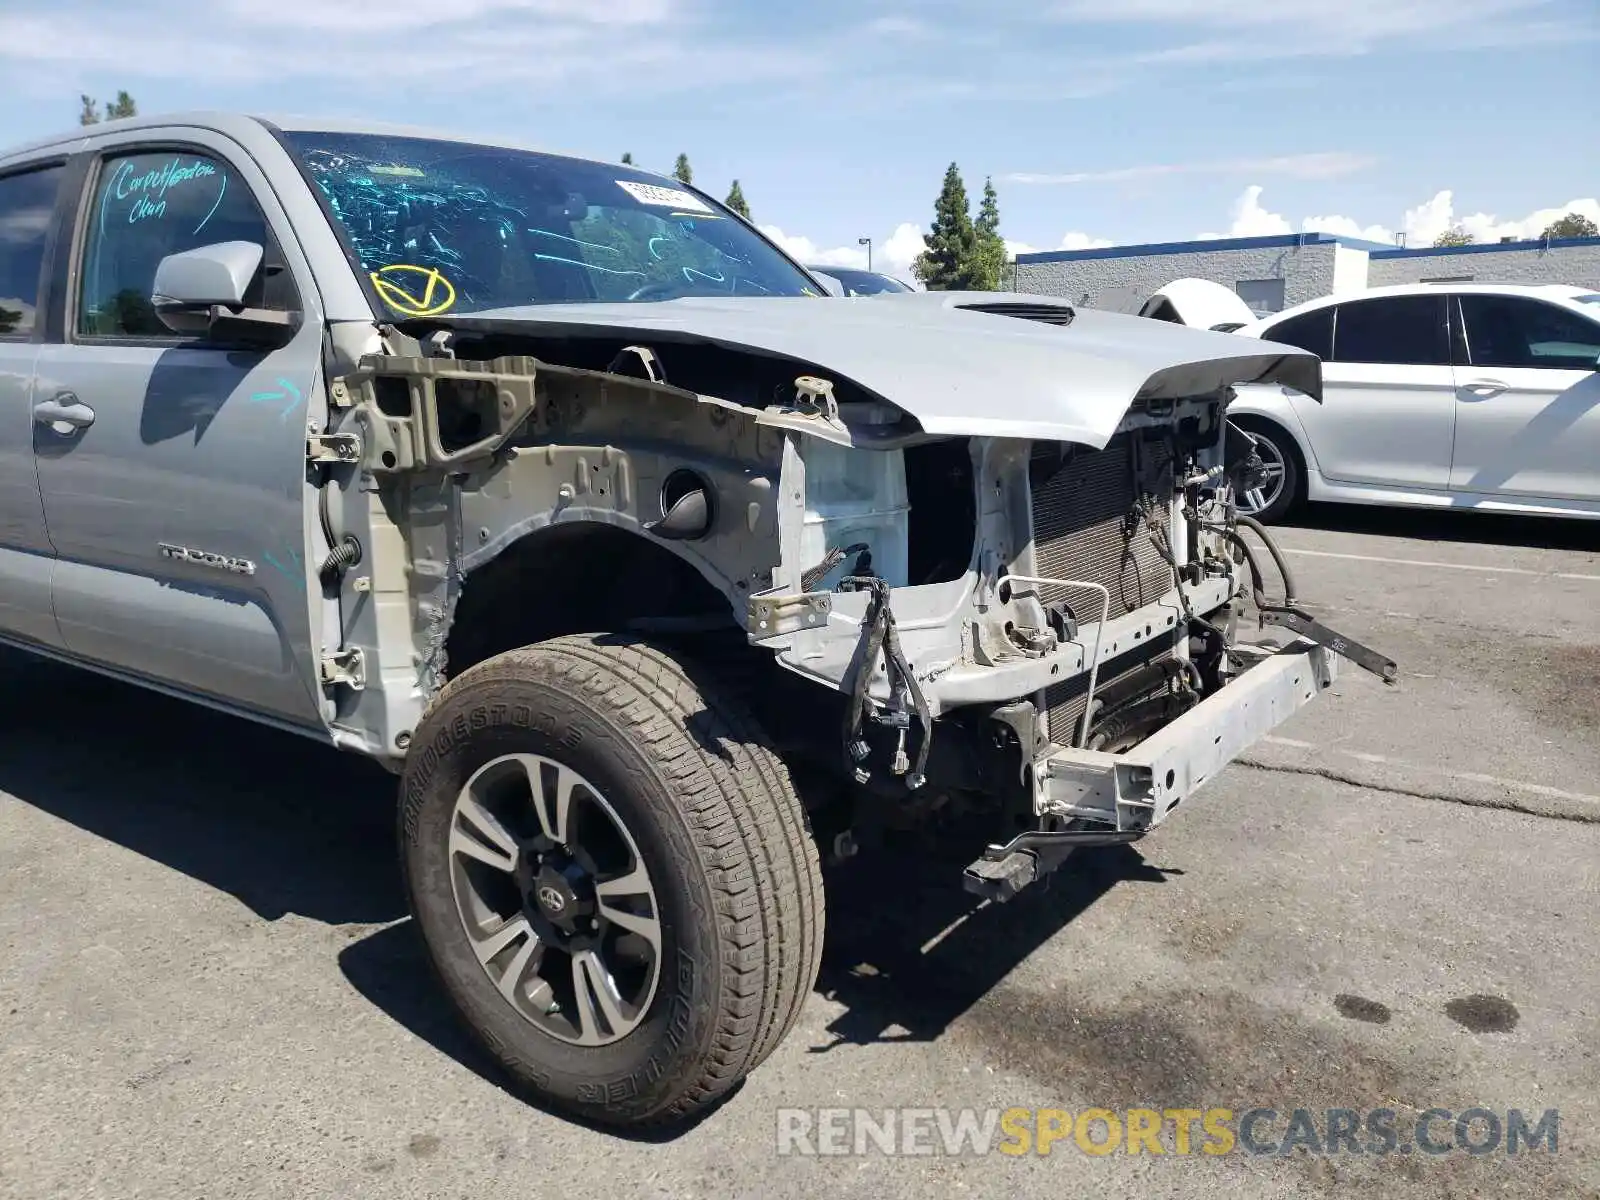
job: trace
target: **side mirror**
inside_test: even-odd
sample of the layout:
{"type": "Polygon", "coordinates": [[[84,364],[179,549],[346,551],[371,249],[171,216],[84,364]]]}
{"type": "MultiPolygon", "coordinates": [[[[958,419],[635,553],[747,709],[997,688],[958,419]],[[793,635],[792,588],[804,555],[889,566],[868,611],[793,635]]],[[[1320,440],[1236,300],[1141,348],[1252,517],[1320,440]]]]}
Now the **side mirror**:
{"type": "Polygon", "coordinates": [[[817,271],[815,276],[821,284],[828,295],[835,297],[846,297],[847,293],[845,288],[838,280],[831,276],[817,271]]]}
{"type": "Polygon", "coordinates": [[[273,343],[285,341],[300,326],[299,314],[246,307],[246,296],[262,268],[264,249],[260,244],[243,241],[231,241],[204,246],[166,256],[157,265],[150,302],[163,323],[176,334],[213,335],[273,343]]]}

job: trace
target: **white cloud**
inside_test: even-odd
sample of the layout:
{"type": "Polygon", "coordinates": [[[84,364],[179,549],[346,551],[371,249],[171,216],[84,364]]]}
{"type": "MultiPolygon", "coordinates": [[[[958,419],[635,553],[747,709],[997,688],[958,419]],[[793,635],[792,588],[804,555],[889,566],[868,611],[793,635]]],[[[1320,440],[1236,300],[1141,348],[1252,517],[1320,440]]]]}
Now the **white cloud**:
{"type": "Polygon", "coordinates": [[[870,20],[864,27],[866,32],[883,37],[925,38],[931,36],[934,31],[932,26],[917,18],[900,15],[889,15],[870,20]]]}
{"type": "MultiPolygon", "coordinates": [[[[105,7],[67,0],[29,13],[0,10],[0,79],[43,65],[57,72],[62,93],[105,73],[137,90],[141,80],[154,78],[213,88],[318,78],[381,104],[383,79],[449,92],[525,90],[531,93],[663,93],[704,87],[702,75],[682,69],[685,62],[716,61],[718,83],[726,85],[758,80],[768,85],[816,78],[827,67],[821,41],[801,45],[734,40],[692,0],[466,0],[445,7],[428,0],[285,0],[264,6],[253,0],[226,0],[202,14],[184,0],[147,0],[140,6],[105,7]],[[329,75],[329,62],[368,64],[364,72],[329,75]],[[318,52],[306,53],[307,37],[314,39],[318,52]]],[[[409,101],[413,109],[430,98],[421,94],[409,101]]]]}
{"type": "Polygon", "coordinates": [[[253,24],[292,26],[302,31],[319,30],[369,32],[383,28],[411,29],[446,24],[458,27],[463,23],[483,20],[557,22],[604,26],[660,24],[670,19],[678,5],[672,0],[607,0],[603,5],[587,0],[453,0],[447,9],[435,0],[339,0],[334,4],[321,0],[278,0],[267,6],[252,0],[227,0],[221,7],[237,20],[253,24]]]}
{"type": "Polygon", "coordinates": [[[821,249],[809,237],[787,234],[777,225],[759,225],[760,231],[779,245],[793,257],[804,263],[811,264],[852,267],[866,267],[867,256],[864,248],[855,246],[821,249]]]}
{"type": "Polygon", "coordinates": [[[1302,231],[1319,232],[1344,237],[1384,243],[1393,242],[1394,232],[1381,224],[1363,226],[1354,219],[1339,215],[1306,217],[1302,223],[1302,231]]]}
{"type": "Polygon", "coordinates": [[[1367,169],[1378,161],[1371,155],[1332,151],[1261,158],[1235,159],[1185,164],[1149,164],[1123,168],[1058,174],[1015,172],[1003,176],[1003,181],[1020,184],[1065,185],[1134,182],[1175,175],[1194,174],[1280,175],[1300,179],[1326,179],[1342,177],[1367,169]]]}
{"type": "Polygon", "coordinates": [[[881,248],[883,261],[897,274],[909,276],[911,264],[926,248],[926,241],[920,226],[912,223],[900,223],[881,248]]]}
{"type": "MultiPolygon", "coordinates": [[[[803,263],[866,269],[868,262],[867,248],[857,245],[820,248],[810,237],[788,234],[776,225],[760,225],[758,229],[803,263]]],[[[873,239],[872,269],[889,272],[910,282],[910,265],[927,246],[920,226],[907,222],[901,224],[885,239],[873,239]]]]}
{"type": "Polygon", "coordinates": [[[1522,240],[1538,238],[1547,226],[1569,212],[1576,212],[1600,223],[1600,199],[1593,197],[1572,199],[1563,205],[1539,209],[1521,218],[1502,218],[1494,214],[1481,212],[1460,216],[1455,216],[1453,191],[1443,190],[1423,204],[1405,213],[1407,244],[1411,246],[1428,245],[1441,233],[1453,226],[1459,226],[1479,242],[1496,242],[1506,237],[1522,240]]]}
{"type": "MultiPolygon", "coordinates": [[[[1102,248],[1114,245],[1109,239],[1095,238],[1085,233],[1073,231],[1065,234],[1058,245],[1054,249],[1067,251],[1102,248]]],[[[1005,239],[1005,245],[1009,256],[1013,256],[1040,252],[1040,248],[1024,242],[1005,239]]]]}
{"type": "Polygon", "coordinates": [[[1231,208],[1232,222],[1226,233],[1210,232],[1199,234],[1198,238],[1207,240],[1225,237],[1250,237],[1279,235],[1293,232],[1292,226],[1283,216],[1269,211],[1260,204],[1260,197],[1265,189],[1260,185],[1251,185],[1240,195],[1231,208]]]}
{"type": "Polygon", "coordinates": [[[1361,54],[1405,40],[1428,49],[1443,50],[1469,44],[1488,46],[1594,36],[1593,27],[1578,16],[1581,5],[1567,5],[1561,0],[1241,0],[1058,0],[1049,13],[1056,19],[1084,23],[1145,25],[1198,33],[1203,39],[1141,56],[1147,61],[1199,63],[1270,57],[1361,54]]]}
{"type": "MultiPolygon", "coordinates": [[[[1455,215],[1453,191],[1441,190],[1425,202],[1405,211],[1401,225],[1408,247],[1429,246],[1445,230],[1459,226],[1480,243],[1496,242],[1507,237],[1519,240],[1537,239],[1549,224],[1570,212],[1576,212],[1600,223],[1600,198],[1576,198],[1562,205],[1539,209],[1521,218],[1504,218],[1482,212],[1461,216],[1455,215]]],[[[1226,233],[1208,232],[1197,235],[1201,239],[1282,235],[1295,232],[1294,223],[1260,203],[1265,188],[1252,184],[1235,200],[1230,213],[1232,221],[1226,233]]],[[[1380,223],[1364,223],[1345,215],[1312,215],[1300,220],[1300,232],[1317,232],[1392,244],[1396,239],[1396,231],[1380,223]]]]}
{"type": "MultiPolygon", "coordinates": [[[[925,234],[919,225],[903,221],[885,240],[874,239],[872,261],[873,269],[889,273],[917,286],[911,271],[911,265],[926,248],[925,234]]],[[[803,263],[860,268],[868,267],[865,247],[846,245],[820,248],[811,238],[787,233],[777,225],[760,225],[760,230],[803,263]]],[[[1053,249],[1074,250],[1108,247],[1114,244],[1109,240],[1074,231],[1066,233],[1053,249]]],[[[1003,239],[1008,257],[1039,252],[1041,248],[1023,241],[1003,239]]]]}

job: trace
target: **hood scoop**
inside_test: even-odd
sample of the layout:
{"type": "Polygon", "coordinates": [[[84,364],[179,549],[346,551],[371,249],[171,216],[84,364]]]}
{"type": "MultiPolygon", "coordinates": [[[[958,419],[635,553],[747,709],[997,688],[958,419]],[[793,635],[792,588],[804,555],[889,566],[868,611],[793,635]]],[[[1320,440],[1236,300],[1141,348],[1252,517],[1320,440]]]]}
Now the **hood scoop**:
{"type": "Polygon", "coordinates": [[[967,310],[1063,326],[1071,325],[1076,313],[1070,306],[1016,302],[962,304],[955,306],[967,310]]]}

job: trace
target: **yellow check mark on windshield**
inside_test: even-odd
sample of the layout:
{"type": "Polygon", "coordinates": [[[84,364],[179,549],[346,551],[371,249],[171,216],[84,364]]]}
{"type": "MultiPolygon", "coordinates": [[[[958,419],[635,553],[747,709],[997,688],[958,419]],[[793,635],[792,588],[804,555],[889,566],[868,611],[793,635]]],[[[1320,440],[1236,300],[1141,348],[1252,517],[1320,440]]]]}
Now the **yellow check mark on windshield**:
{"type": "Polygon", "coordinates": [[[453,306],[457,298],[454,287],[437,268],[408,264],[392,264],[371,272],[370,277],[379,295],[392,310],[407,316],[424,317],[442,314],[453,306]]]}

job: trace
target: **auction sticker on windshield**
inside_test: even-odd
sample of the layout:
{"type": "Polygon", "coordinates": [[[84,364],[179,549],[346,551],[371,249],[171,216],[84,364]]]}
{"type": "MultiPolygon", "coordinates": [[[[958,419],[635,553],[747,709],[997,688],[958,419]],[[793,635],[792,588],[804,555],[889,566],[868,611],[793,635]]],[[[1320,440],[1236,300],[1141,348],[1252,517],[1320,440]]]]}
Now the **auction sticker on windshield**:
{"type": "Polygon", "coordinates": [[[616,180],[616,184],[642,204],[713,214],[714,210],[693,194],[683,190],[625,180],[616,180]]]}

